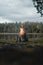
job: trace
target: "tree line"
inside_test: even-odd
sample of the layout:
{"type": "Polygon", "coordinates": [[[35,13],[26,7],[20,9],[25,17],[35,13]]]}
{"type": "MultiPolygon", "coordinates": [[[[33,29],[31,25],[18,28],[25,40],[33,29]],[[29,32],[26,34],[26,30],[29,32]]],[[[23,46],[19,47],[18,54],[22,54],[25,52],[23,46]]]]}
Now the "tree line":
{"type": "Polygon", "coordinates": [[[23,24],[25,28],[25,31],[28,33],[43,33],[43,23],[41,21],[40,23],[36,22],[23,22],[25,23],[18,22],[20,23],[17,22],[15,23],[0,23],[0,33],[7,33],[5,32],[10,33],[18,33],[19,31],[20,25],[23,24]]]}

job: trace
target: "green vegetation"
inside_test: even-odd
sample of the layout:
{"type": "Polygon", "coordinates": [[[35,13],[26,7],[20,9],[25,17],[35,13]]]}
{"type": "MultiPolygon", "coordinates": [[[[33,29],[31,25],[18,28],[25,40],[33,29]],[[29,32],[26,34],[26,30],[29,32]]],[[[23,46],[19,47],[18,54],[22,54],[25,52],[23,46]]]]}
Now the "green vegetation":
{"type": "Polygon", "coordinates": [[[37,11],[37,13],[40,13],[42,17],[43,15],[43,0],[33,0],[34,7],[36,7],[37,11]]]}
{"type": "Polygon", "coordinates": [[[1,46],[8,44],[29,44],[33,46],[38,45],[39,45],[43,46],[43,38],[32,38],[27,41],[25,42],[16,42],[16,40],[12,39],[7,39],[9,40],[4,39],[0,39],[0,46],[3,45],[1,46]]]}
{"type": "Polygon", "coordinates": [[[22,22],[18,23],[17,22],[15,23],[0,23],[0,33],[5,32],[6,32],[10,33],[8,32],[13,33],[18,33],[20,25],[23,24],[27,33],[31,33],[36,32],[36,33],[40,32],[43,33],[43,23],[41,21],[40,23],[36,22],[28,22],[20,23],[22,22]]]}
{"type": "MultiPolygon", "coordinates": [[[[21,22],[17,23],[18,22],[14,23],[0,23],[0,33],[14,33],[18,33],[19,32],[19,28],[21,24],[23,24],[25,28],[26,33],[43,33],[43,23],[41,21],[40,23],[36,22],[27,22],[29,21],[22,23],[21,22]]],[[[34,46],[35,45],[43,45],[43,34],[39,35],[38,34],[38,39],[36,35],[34,38],[34,35],[28,35],[29,41],[27,42],[18,42],[18,44],[30,44],[34,46]]],[[[16,35],[2,35],[0,34],[0,46],[1,44],[1,43],[6,44],[16,44],[17,43],[16,40],[16,35]]]]}

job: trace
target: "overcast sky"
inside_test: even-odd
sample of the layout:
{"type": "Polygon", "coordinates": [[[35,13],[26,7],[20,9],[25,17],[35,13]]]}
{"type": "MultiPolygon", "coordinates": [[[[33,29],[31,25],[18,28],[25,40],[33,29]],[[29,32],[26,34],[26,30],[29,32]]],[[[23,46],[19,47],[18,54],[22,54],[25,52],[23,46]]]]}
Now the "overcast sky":
{"type": "Polygon", "coordinates": [[[16,21],[21,22],[26,21],[30,21],[34,22],[32,21],[36,22],[34,21],[43,22],[43,17],[40,17],[40,14],[37,14],[37,12],[36,7],[35,9],[32,1],[33,0],[0,0],[0,23],[11,22],[15,22],[16,21]]]}

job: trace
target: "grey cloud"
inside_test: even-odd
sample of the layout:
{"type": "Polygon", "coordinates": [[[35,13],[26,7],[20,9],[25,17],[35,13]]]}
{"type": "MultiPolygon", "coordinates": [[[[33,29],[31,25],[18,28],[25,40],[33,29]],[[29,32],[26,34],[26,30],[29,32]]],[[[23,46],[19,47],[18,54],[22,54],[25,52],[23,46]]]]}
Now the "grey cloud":
{"type": "Polygon", "coordinates": [[[22,3],[24,7],[32,7],[32,0],[21,0],[22,3]]]}
{"type": "Polygon", "coordinates": [[[34,20],[39,21],[43,21],[43,18],[40,18],[40,15],[36,13],[36,9],[34,8],[32,0],[0,0],[0,17],[2,17],[2,19],[5,19],[13,21],[28,21],[26,20],[30,21],[28,20],[32,21],[36,21],[34,20]]]}

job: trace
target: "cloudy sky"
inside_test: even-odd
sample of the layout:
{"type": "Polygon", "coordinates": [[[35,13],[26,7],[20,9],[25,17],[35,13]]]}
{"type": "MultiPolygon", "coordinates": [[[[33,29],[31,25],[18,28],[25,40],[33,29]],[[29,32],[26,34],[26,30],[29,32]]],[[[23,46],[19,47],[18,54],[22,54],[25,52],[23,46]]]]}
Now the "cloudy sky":
{"type": "Polygon", "coordinates": [[[32,21],[37,22],[35,21],[42,22],[43,22],[43,17],[40,17],[40,14],[37,14],[37,12],[36,7],[35,9],[32,1],[33,0],[0,0],[0,23],[11,22],[15,22],[16,21],[20,22],[21,20],[21,22],[26,21],[32,21]]]}

